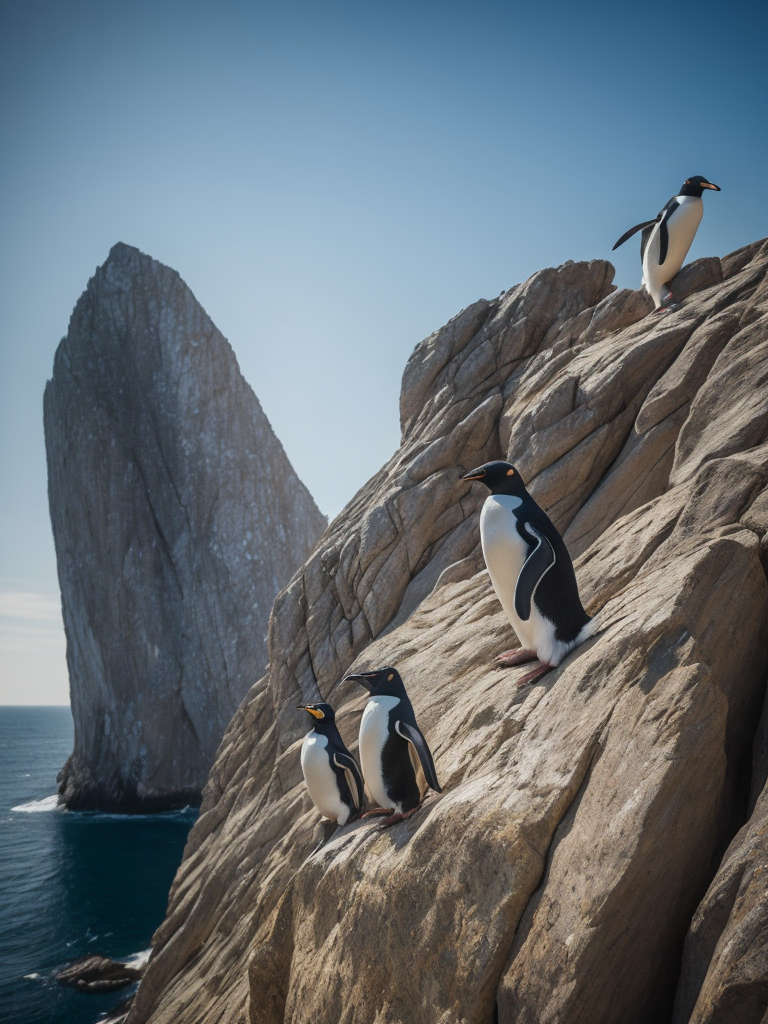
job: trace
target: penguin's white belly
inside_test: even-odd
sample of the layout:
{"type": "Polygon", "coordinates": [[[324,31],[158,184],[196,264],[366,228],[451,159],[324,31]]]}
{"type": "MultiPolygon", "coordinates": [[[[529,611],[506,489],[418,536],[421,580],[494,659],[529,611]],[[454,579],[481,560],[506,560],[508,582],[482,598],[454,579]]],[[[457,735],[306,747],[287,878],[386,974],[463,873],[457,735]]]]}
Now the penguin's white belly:
{"type": "Polygon", "coordinates": [[[301,749],[301,764],[310,797],[317,808],[324,816],[332,819],[343,825],[349,816],[350,810],[340,797],[335,773],[330,765],[328,753],[326,749],[328,742],[327,737],[311,732],[306,736],[301,749]]]}
{"type": "Polygon", "coordinates": [[[523,647],[536,651],[539,658],[549,664],[558,664],[564,655],[560,648],[568,648],[554,637],[555,628],[553,622],[541,615],[533,601],[529,618],[526,622],[519,618],[515,609],[514,598],[518,577],[528,555],[528,547],[517,531],[514,510],[522,504],[520,498],[504,495],[490,495],[482,508],[480,525],[483,554],[497,596],[523,647]]]}
{"type": "Polygon", "coordinates": [[[365,708],[361,721],[359,737],[360,762],[365,783],[372,797],[379,806],[386,808],[393,806],[387,794],[383,777],[382,752],[389,735],[389,712],[399,704],[399,698],[390,696],[371,696],[365,708]]]}
{"type": "Polygon", "coordinates": [[[657,306],[661,305],[666,291],[665,287],[680,270],[685,260],[703,215],[703,203],[701,198],[687,196],[677,197],[679,206],[667,220],[668,250],[664,263],[659,265],[660,241],[660,225],[655,226],[644,254],[643,263],[643,282],[657,306]]]}

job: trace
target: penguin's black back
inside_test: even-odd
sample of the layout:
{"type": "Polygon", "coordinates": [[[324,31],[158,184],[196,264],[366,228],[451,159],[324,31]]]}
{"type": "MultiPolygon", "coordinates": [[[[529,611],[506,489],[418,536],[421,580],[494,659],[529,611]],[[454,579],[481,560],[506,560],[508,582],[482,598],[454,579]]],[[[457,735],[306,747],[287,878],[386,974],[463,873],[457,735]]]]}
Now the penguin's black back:
{"type": "Polygon", "coordinates": [[[393,803],[399,803],[404,813],[418,806],[421,800],[421,793],[416,780],[416,775],[410,756],[410,744],[396,732],[395,724],[398,719],[408,722],[412,718],[415,726],[415,718],[411,709],[410,717],[402,703],[390,711],[389,718],[388,736],[381,751],[382,776],[387,794],[393,803]]]}
{"type": "Polygon", "coordinates": [[[536,606],[543,615],[555,624],[555,636],[558,641],[567,642],[574,640],[580,631],[590,620],[581,603],[573,564],[565,544],[553,523],[530,495],[515,512],[518,532],[528,545],[530,555],[536,543],[524,528],[523,523],[528,522],[551,543],[556,557],[555,563],[544,575],[536,589],[533,600],[536,606]]]}
{"type": "Polygon", "coordinates": [[[331,757],[331,767],[335,775],[340,798],[353,812],[358,809],[357,805],[349,786],[345,770],[336,766],[331,757]]]}
{"type": "Polygon", "coordinates": [[[338,729],[335,724],[331,727],[327,728],[325,732],[328,742],[326,749],[330,766],[335,776],[341,800],[354,812],[357,808],[357,804],[349,786],[346,771],[343,767],[336,765],[334,761],[334,752],[342,753],[352,757],[344,742],[338,729]]]}

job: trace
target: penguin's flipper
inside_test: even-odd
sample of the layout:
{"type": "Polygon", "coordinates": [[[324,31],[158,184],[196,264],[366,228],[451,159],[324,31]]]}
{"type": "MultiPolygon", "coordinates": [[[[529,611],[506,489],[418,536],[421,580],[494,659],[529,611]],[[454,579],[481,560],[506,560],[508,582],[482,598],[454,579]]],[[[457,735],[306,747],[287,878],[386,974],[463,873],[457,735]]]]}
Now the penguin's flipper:
{"type": "Polygon", "coordinates": [[[529,523],[525,523],[525,530],[538,541],[536,546],[528,556],[520,572],[515,589],[514,600],[515,611],[522,621],[527,621],[530,617],[532,599],[537,586],[547,571],[555,564],[556,558],[554,549],[548,539],[529,523]]]}
{"type": "Polygon", "coordinates": [[[668,250],[669,239],[667,223],[669,219],[680,204],[674,199],[667,204],[662,212],[659,231],[660,235],[659,262],[660,267],[665,262],[668,250]]]}
{"type": "Polygon", "coordinates": [[[623,234],[613,246],[611,251],[613,251],[619,247],[638,231],[645,228],[650,227],[657,222],[658,218],[653,219],[636,225],[623,234]]]}
{"type": "Polygon", "coordinates": [[[349,754],[336,751],[333,755],[334,764],[345,771],[348,785],[358,810],[362,809],[365,803],[364,784],[359,768],[354,758],[349,754]]]}
{"type": "Polygon", "coordinates": [[[433,790],[439,793],[443,791],[438,782],[431,752],[423,735],[417,727],[401,720],[396,720],[395,727],[398,735],[412,744],[418,755],[426,781],[433,790]]]}

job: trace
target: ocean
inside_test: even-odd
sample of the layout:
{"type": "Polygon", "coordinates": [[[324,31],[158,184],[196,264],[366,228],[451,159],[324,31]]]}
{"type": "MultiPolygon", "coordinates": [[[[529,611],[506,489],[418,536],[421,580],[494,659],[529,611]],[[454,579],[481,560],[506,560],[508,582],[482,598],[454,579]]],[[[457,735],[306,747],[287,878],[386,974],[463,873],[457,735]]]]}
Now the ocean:
{"type": "Polygon", "coordinates": [[[156,815],[130,816],[67,812],[56,808],[56,776],[72,749],[73,726],[69,707],[0,707],[0,1021],[4,1024],[91,1024],[130,994],[130,988],[104,995],[89,995],[58,986],[51,976],[67,962],[94,951],[121,960],[146,959],[152,934],[164,917],[169,889],[197,812],[192,810],[156,815]]]}

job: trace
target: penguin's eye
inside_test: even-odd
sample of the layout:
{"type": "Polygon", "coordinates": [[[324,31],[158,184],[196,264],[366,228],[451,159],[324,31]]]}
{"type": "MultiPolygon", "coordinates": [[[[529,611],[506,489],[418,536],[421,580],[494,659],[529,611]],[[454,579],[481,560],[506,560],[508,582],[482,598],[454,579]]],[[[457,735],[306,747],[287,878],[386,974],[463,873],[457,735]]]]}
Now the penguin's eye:
{"type": "Polygon", "coordinates": [[[515,470],[512,468],[511,468],[507,471],[506,475],[509,476],[511,476],[515,474],[515,470]]]}
{"type": "Polygon", "coordinates": [[[394,674],[392,673],[390,673],[387,678],[387,680],[388,682],[393,680],[394,676],[394,674]]]}

